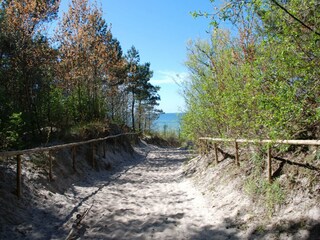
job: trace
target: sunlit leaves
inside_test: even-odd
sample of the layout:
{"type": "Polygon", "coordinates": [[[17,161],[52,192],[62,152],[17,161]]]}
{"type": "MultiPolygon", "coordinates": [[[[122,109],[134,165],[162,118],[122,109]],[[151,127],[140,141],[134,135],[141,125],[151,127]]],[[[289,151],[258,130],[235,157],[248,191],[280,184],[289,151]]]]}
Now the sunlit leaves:
{"type": "Polygon", "coordinates": [[[133,106],[133,116],[139,116],[139,129],[150,127],[156,112],[155,108],[158,104],[159,97],[157,93],[159,89],[148,82],[152,75],[149,64],[136,64],[136,69],[123,55],[121,46],[118,40],[114,38],[110,27],[104,19],[101,9],[97,7],[97,3],[87,0],[71,0],[67,11],[59,22],[54,38],[50,38],[45,28],[46,23],[56,18],[60,0],[48,0],[44,1],[34,0],[2,0],[0,6],[0,148],[5,148],[10,146],[21,147],[19,140],[23,136],[34,139],[42,135],[48,129],[55,128],[62,132],[74,124],[83,124],[91,121],[108,119],[123,124],[129,124],[131,120],[128,113],[133,106]],[[134,98],[130,99],[129,88],[135,85],[135,91],[134,98]],[[130,105],[131,100],[138,101],[140,108],[130,105]],[[132,82],[130,71],[136,75],[132,82]]]}
{"type": "MultiPolygon", "coordinates": [[[[0,9],[1,13],[0,30],[1,28],[0,45],[0,78],[1,82],[0,89],[6,100],[2,102],[3,107],[0,111],[4,123],[10,123],[10,117],[21,111],[21,119],[26,123],[19,130],[20,135],[26,130],[34,134],[41,131],[40,127],[45,120],[46,112],[44,107],[49,90],[49,85],[51,80],[52,68],[48,66],[53,64],[55,57],[55,51],[50,47],[48,39],[44,35],[44,23],[52,18],[56,15],[59,1],[40,1],[32,0],[24,1],[13,0],[2,2],[0,9]]],[[[0,129],[4,126],[0,124],[0,129]]]]}
{"type": "MultiPolygon", "coordinates": [[[[93,116],[97,117],[101,117],[103,105],[98,104],[98,100],[102,95],[102,85],[107,82],[108,70],[112,63],[112,58],[113,50],[111,45],[113,37],[110,30],[102,16],[102,12],[94,5],[90,5],[87,0],[73,0],[69,7],[68,12],[64,14],[63,18],[59,25],[56,38],[59,44],[60,61],[57,68],[63,89],[69,93],[78,92],[79,99],[75,104],[79,114],[84,111],[93,116]],[[81,94],[85,98],[89,98],[90,105],[87,101],[81,101],[81,94]]],[[[82,119],[77,116],[77,119],[82,119]]]]}
{"type": "MultiPolygon", "coordinates": [[[[284,11],[267,1],[236,1],[230,0],[212,16],[220,20],[227,20],[235,25],[237,29],[237,38],[232,39],[220,31],[214,31],[212,42],[197,41],[192,43],[189,52],[187,64],[191,73],[191,81],[185,88],[185,95],[188,105],[188,111],[185,117],[184,125],[187,133],[195,138],[205,135],[236,137],[292,138],[309,137],[319,137],[319,104],[320,92],[319,75],[320,63],[319,46],[316,45],[318,36],[307,29],[284,11]],[[191,129],[193,125],[197,129],[191,129]]],[[[320,14],[316,10],[316,4],[312,1],[297,0],[283,3],[285,7],[311,27],[319,26],[320,14]]]]}

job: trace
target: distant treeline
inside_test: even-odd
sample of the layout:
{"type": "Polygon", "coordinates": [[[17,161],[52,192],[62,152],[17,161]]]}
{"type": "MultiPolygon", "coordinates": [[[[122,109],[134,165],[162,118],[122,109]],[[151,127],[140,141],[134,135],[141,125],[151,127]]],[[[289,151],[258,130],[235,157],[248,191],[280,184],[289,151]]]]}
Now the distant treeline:
{"type": "Polygon", "coordinates": [[[60,2],[56,0],[45,1],[31,0],[26,1],[14,0],[2,0],[0,6],[0,149],[23,147],[23,136],[28,135],[28,139],[32,141],[43,134],[44,129],[53,128],[62,131],[78,124],[84,124],[94,121],[102,121],[106,120],[128,125],[134,130],[142,131],[150,128],[152,122],[158,115],[159,87],[152,85],[149,81],[153,74],[150,68],[150,63],[140,63],[139,51],[133,47],[124,55],[119,42],[112,34],[110,27],[103,18],[101,9],[87,0],[72,0],[67,11],[59,21],[53,33],[49,35],[46,26],[51,22],[56,20],[60,2]]]}
{"type": "Polygon", "coordinates": [[[195,139],[201,136],[209,136],[235,138],[242,138],[319,139],[320,135],[320,20],[319,1],[302,0],[280,1],[252,0],[246,1],[228,0],[223,7],[213,13],[193,12],[194,17],[203,16],[211,18],[212,31],[210,41],[204,40],[191,41],[188,46],[188,59],[186,63],[191,75],[191,79],[184,87],[184,94],[188,110],[183,119],[183,128],[186,135],[195,139]],[[225,20],[232,27],[231,31],[221,29],[218,24],[225,20]]]}

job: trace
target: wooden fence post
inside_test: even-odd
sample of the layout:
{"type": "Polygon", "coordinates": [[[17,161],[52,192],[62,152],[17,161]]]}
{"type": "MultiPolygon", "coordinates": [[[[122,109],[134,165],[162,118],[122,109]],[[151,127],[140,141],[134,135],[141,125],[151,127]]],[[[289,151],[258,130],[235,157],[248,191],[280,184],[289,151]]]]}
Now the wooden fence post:
{"type": "Polygon", "coordinates": [[[114,154],[116,151],[117,141],[115,137],[113,140],[113,147],[112,150],[114,154]]]}
{"type": "Polygon", "coordinates": [[[202,148],[202,149],[201,151],[204,156],[206,153],[205,143],[206,144],[205,142],[201,144],[202,148]]]}
{"type": "Polygon", "coordinates": [[[235,162],[237,166],[240,166],[239,160],[239,156],[238,149],[239,151],[238,142],[235,141],[235,162]]]}
{"type": "Polygon", "coordinates": [[[73,170],[76,171],[76,146],[73,146],[72,149],[72,162],[73,170]]]}
{"type": "Polygon", "coordinates": [[[103,158],[106,158],[106,141],[103,141],[103,158]]]}
{"type": "Polygon", "coordinates": [[[201,151],[200,149],[201,155],[205,155],[205,146],[204,148],[205,144],[206,143],[201,142],[201,145],[200,143],[201,149],[200,147],[201,151]]]}
{"type": "Polygon", "coordinates": [[[17,183],[16,188],[17,186],[16,193],[19,200],[21,196],[21,155],[17,155],[16,157],[17,163],[17,174],[16,178],[17,182],[16,185],[17,183]]]}
{"type": "Polygon", "coordinates": [[[218,164],[218,149],[216,141],[214,144],[215,159],[216,164],[218,164]]]}
{"type": "Polygon", "coordinates": [[[204,148],[204,153],[205,155],[208,154],[208,143],[209,142],[205,141],[204,148]]]}
{"type": "Polygon", "coordinates": [[[51,182],[53,180],[52,173],[52,155],[50,150],[48,154],[49,154],[49,181],[51,182]]]}
{"type": "Polygon", "coordinates": [[[271,147],[269,144],[267,152],[267,174],[268,182],[271,183],[272,183],[272,170],[271,157],[272,159],[271,152],[271,147]]]}

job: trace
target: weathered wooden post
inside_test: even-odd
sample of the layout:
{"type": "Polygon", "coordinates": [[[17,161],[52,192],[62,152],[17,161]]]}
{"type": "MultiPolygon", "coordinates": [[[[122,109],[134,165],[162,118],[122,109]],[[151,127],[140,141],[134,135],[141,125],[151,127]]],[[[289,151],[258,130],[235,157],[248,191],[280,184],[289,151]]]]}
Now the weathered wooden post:
{"type": "Polygon", "coordinates": [[[206,146],[205,148],[206,143],[205,142],[201,142],[201,151],[202,155],[205,155],[206,153],[206,146]]]}
{"type": "Polygon", "coordinates": [[[73,170],[76,171],[76,146],[73,146],[72,149],[72,162],[73,170]]]}
{"type": "Polygon", "coordinates": [[[16,190],[17,192],[16,193],[19,200],[21,196],[21,155],[17,155],[16,157],[17,163],[17,186],[16,184],[17,189],[16,190]]]}
{"type": "Polygon", "coordinates": [[[201,141],[199,145],[200,145],[200,155],[203,155],[203,143],[201,141]]]}
{"type": "Polygon", "coordinates": [[[103,141],[103,158],[106,158],[106,141],[107,140],[103,141]]]}
{"type": "Polygon", "coordinates": [[[117,144],[117,140],[115,137],[113,140],[114,143],[114,147],[112,149],[114,154],[116,152],[117,144]]]}
{"type": "Polygon", "coordinates": [[[272,183],[272,170],[271,157],[272,159],[271,151],[271,147],[272,146],[268,145],[267,156],[267,174],[268,182],[271,183],[272,183]]]}
{"type": "Polygon", "coordinates": [[[214,146],[215,160],[216,164],[218,164],[218,149],[217,144],[218,143],[214,142],[214,146]]]}
{"type": "Polygon", "coordinates": [[[235,141],[235,162],[237,166],[240,166],[239,159],[239,150],[238,143],[239,142],[235,141]]]}
{"type": "Polygon", "coordinates": [[[48,154],[49,154],[49,181],[51,182],[53,180],[52,173],[52,154],[50,150],[48,154]]]}

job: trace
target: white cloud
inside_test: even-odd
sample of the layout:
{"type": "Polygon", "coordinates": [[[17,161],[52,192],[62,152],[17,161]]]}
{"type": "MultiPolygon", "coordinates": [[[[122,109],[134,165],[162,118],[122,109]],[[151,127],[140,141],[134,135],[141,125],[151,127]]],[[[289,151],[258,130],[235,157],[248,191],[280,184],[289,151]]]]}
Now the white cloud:
{"type": "Polygon", "coordinates": [[[189,73],[185,72],[166,71],[155,71],[154,73],[154,77],[152,78],[150,82],[154,85],[171,84],[175,84],[173,83],[179,84],[187,80],[189,76],[189,73]]]}

